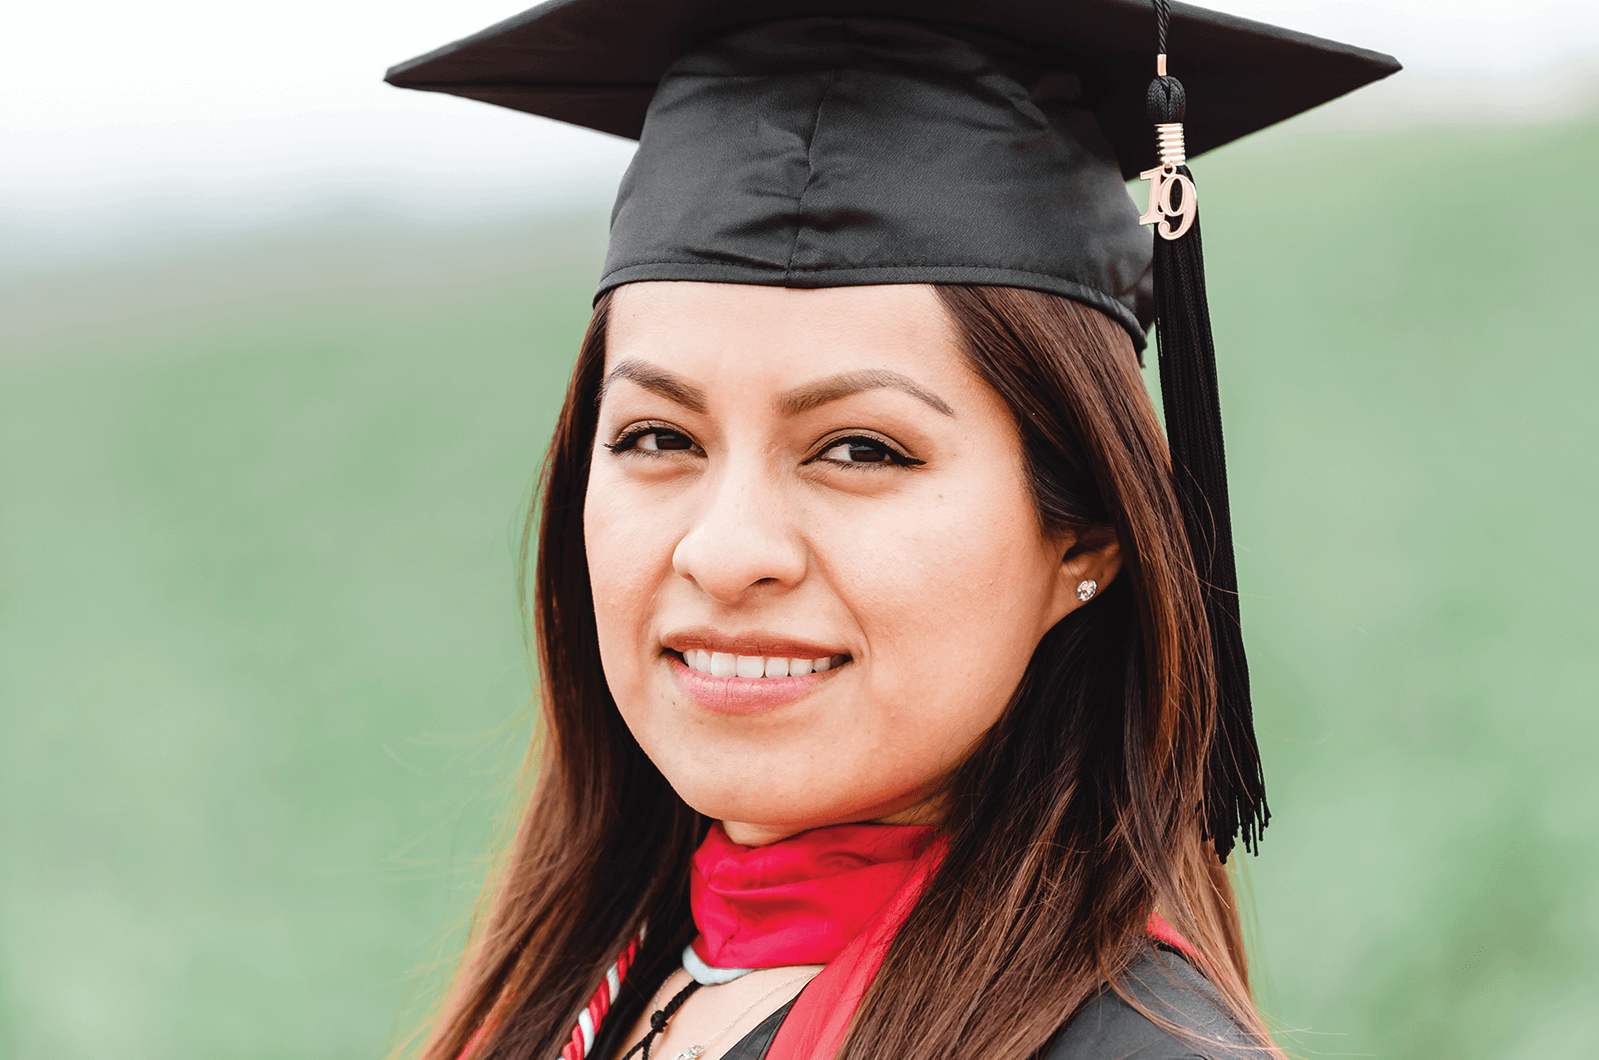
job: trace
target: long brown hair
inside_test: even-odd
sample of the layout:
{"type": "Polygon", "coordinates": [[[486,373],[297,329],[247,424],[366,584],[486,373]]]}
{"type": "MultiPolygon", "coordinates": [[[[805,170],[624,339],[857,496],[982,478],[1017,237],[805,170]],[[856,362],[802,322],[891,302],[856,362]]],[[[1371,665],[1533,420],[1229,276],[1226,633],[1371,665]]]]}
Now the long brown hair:
{"type": "MultiPolygon", "coordinates": [[[[1115,531],[1124,568],[1090,605],[1073,612],[1042,639],[1009,706],[943,792],[949,853],[893,943],[842,1050],[844,1060],[970,1060],[1033,1056],[1082,1002],[1123,973],[1146,945],[1146,918],[1157,910],[1203,954],[1203,970],[1264,1051],[1276,1052],[1250,1001],[1246,961],[1229,876],[1201,837],[1204,764],[1215,721],[1215,685],[1203,601],[1173,490],[1167,449],[1125,331],[1099,312],[1057,296],[1013,287],[936,287],[965,344],[970,365],[1007,403],[1018,425],[1040,521],[1046,531],[1115,531]]],[[[687,904],[688,863],[709,822],[679,798],[625,728],[602,673],[583,538],[583,509],[597,419],[609,299],[601,298],[584,339],[544,470],[541,502],[529,511],[522,551],[523,570],[537,541],[530,610],[541,681],[541,731],[527,762],[538,779],[503,868],[484,888],[479,924],[422,1054],[424,1060],[456,1060],[481,1027],[490,1028],[473,1060],[556,1056],[579,1011],[626,940],[648,923],[639,976],[669,967],[694,930],[687,904]]]]}

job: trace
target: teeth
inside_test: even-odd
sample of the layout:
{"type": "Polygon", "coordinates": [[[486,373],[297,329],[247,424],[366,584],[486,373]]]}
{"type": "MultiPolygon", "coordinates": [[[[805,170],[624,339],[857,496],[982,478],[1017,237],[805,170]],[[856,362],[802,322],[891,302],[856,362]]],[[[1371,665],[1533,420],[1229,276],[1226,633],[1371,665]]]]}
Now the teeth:
{"type": "Polygon", "coordinates": [[[842,654],[812,659],[773,657],[736,656],[729,653],[716,653],[698,649],[688,649],[682,652],[683,661],[691,670],[717,677],[762,678],[774,678],[822,673],[842,664],[848,657],[842,654]]]}

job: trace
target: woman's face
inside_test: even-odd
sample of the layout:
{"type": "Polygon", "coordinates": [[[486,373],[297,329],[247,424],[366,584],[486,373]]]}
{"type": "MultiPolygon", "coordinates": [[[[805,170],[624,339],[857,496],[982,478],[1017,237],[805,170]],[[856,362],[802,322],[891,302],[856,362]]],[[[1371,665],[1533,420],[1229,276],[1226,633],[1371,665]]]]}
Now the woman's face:
{"type": "Polygon", "coordinates": [[[598,429],[583,517],[601,653],[609,686],[635,739],[690,806],[725,823],[733,840],[754,845],[822,825],[855,821],[926,819],[930,795],[1004,709],[1042,635],[1076,605],[1080,580],[1109,584],[1117,565],[1114,545],[1088,551],[1042,533],[1028,488],[1018,434],[1004,403],[966,364],[953,326],[931,288],[905,285],[802,290],[693,282],[651,282],[622,287],[613,300],[598,429]]]}

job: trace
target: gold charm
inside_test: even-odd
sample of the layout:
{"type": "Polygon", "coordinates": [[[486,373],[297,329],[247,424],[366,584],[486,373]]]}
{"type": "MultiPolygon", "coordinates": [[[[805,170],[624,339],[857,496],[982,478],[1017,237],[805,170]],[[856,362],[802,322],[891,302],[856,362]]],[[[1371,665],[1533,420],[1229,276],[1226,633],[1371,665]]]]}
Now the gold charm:
{"type": "Polygon", "coordinates": [[[1176,166],[1168,163],[1140,173],[1141,179],[1151,182],[1147,210],[1139,219],[1140,225],[1156,225],[1159,235],[1168,240],[1176,240],[1188,231],[1197,216],[1197,196],[1193,181],[1176,170],[1176,166]],[[1172,191],[1180,187],[1180,198],[1174,204],[1172,191]],[[1172,229],[1171,220],[1174,216],[1181,219],[1177,229],[1172,229]]]}

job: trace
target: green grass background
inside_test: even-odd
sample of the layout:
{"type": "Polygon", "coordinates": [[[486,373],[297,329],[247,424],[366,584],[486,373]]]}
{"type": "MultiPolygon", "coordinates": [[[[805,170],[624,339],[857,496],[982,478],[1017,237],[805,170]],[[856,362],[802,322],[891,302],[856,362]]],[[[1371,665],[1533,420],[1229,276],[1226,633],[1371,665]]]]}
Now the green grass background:
{"type": "MultiPolygon", "coordinates": [[[[0,1057],[141,1058],[374,1058],[414,1013],[438,939],[474,894],[498,796],[520,753],[528,685],[513,597],[513,541],[583,324],[603,242],[603,215],[427,231],[360,217],[323,217],[274,234],[4,282],[0,351],[0,1057]]],[[[1226,413],[1246,623],[1275,819],[1252,877],[1263,1005],[1298,1054],[1467,1060],[1599,1056],[1599,662],[1595,290],[1599,275],[1586,194],[1570,177],[1599,165],[1599,122],[1533,129],[1367,134],[1282,130],[1236,146],[1198,164],[1226,413]]]]}

